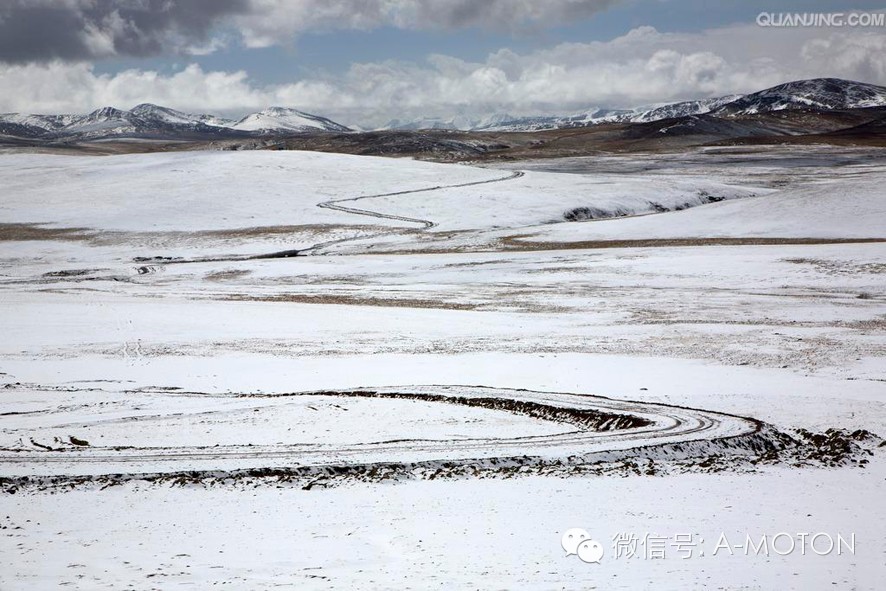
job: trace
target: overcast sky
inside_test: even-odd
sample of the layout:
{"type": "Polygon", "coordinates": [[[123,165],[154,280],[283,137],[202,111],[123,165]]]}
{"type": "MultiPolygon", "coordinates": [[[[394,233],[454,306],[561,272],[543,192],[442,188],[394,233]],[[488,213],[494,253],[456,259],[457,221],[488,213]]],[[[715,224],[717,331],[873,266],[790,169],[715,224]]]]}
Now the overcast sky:
{"type": "Polygon", "coordinates": [[[394,118],[455,115],[565,113],[596,107],[626,107],[752,91],[791,80],[814,77],[839,77],[886,85],[886,27],[767,28],[756,25],[758,13],[884,11],[886,2],[844,1],[573,0],[0,0],[0,110],[37,113],[84,112],[106,105],[128,108],[145,101],[190,111],[236,115],[278,104],[328,116],[347,124],[378,125],[394,118]]]}

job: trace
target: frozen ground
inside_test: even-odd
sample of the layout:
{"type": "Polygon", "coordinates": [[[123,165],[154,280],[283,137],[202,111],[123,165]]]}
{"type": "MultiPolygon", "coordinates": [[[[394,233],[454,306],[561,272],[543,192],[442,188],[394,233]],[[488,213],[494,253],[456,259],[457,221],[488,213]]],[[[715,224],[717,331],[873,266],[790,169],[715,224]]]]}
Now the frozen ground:
{"type": "Polygon", "coordinates": [[[886,162],[877,151],[810,147],[801,154],[770,148],[515,163],[505,170],[300,152],[190,153],[103,157],[4,155],[0,160],[0,324],[0,478],[0,588],[266,588],[662,588],[877,588],[886,572],[884,455],[874,437],[850,454],[827,455],[858,429],[886,435],[886,207],[882,194],[886,162]],[[712,554],[721,532],[734,542],[782,532],[856,536],[855,553],[712,554]],[[612,540],[621,532],[670,538],[666,558],[617,557],[612,540]],[[607,548],[600,565],[564,556],[559,535],[572,526],[586,529],[607,548]],[[685,533],[707,554],[683,560],[672,542],[685,533]],[[578,208],[623,218],[567,223],[563,215],[578,208]],[[820,434],[833,427],[843,434],[807,449],[802,429],[820,434]],[[785,434],[803,445],[779,452],[785,434]]]}
{"type": "Polygon", "coordinates": [[[879,589],[883,581],[882,513],[876,513],[884,482],[870,470],[809,470],[796,474],[785,469],[745,475],[724,473],[653,477],[419,481],[402,484],[363,484],[327,490],[266,486],[236,490],[130,486],[102,491],[76,490],[57,495],[38,494],[5,501],[3,578],[7,588],[50,589],[60,587],[92,589],[246,588],[513,589],[879,589]],[[689,533],[700,546],[687,560],[669,544],[664,560],[605,556],[600,564],[586,564],[561,550],[560,535],[570,527],[582,527],[607,542],[619,533],[664,536],[689,533]],[[786,556],[743,555],[743,551],[712,553],[722,532],[733,545],[750,535],[811,531],[856,532],[856,555],[824,556],[796,552],[786,556]]]}

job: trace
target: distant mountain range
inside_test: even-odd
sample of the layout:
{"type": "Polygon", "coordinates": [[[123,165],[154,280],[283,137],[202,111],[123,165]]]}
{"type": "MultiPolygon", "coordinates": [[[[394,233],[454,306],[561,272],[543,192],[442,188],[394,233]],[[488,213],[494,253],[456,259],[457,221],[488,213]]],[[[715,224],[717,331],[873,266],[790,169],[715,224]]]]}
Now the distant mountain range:
{"type": "Polygon", "coordinates": [[[606,123],[646,123],[666,119],[705,114],[724,117],[731,117],[790,109],[808,109],[831,110],[886,106],[886,87],[832,78],[823,78],[791,82],[746,95],[734,95],[621,110],[593,108],[582,112],[566,115],[513,116],[505,114],[497,114],[487,118],[470,120],[463,117],[448,119],[425,119],[404,122],[396,120],[389,122],[385,129],[448,129],[468,131],[532,131],[578,127],[606,123]]]}
{"type": "Polygon", "coordinates": [[[326,118],[288,108],[274,107],[234,120],[206,114],[189,114],[169,108],[145,103],[126,111],[110,107],[105,107],[84,115],[48,115],[0,114],[0,134],[24,138],[90,140],[120,137],[158,138],[171,139],[180,138],[187,139],[210,136],[229,137],[233,136],[272,135],[284,133],[327,131],[346,132],[352,130],[326,118]]]}
{"type": "MultiPolygon", "coordinates": [[[[832,111],[886,106],[886,87],[832,78],[822,78],[791,82],[753,93],[658,105],[634,109],[593,109],[569,115],[512,116],[500,113],[481,119],[458,117],[449,119],[429,118],[406,121],[393,120],[381,129],[388,130],[457,130],[498,132],[543,130],[582,127],[607,123],[631,123],[646,124],[659,121],[678,120],[673,127],[662,128],[661,133],[678,133],[681,129],[700,125],[693,117],[704,115],[704,126],[723,129],[743,126],[740,119],[766,113],[785,111],[832,111]]],[[[50,115],[0,114],[0,136],[39,141],[87,141],[117,138],[197,139],[282,136],[310,132],[351,132],[349,128],[326,118],[289,108],[272,107],[236,120],[205,114],[195,115],[152,104],[141,104],[128,111],[106,107],[85,115],[50,115]]]]}

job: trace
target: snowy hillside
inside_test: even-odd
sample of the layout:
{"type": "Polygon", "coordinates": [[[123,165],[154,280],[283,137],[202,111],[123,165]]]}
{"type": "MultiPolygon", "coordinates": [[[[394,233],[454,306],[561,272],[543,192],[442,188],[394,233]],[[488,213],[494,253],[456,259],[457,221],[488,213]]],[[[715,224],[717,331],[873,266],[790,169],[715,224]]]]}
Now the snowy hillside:
{"type": "Polygon", "coordinates": [[[140,118],[132,112],[124,111],[111,107],[106,107],[96,110],[84,116],[73,119],[71,123],[63,128],[65,132],[93,134],[99,133],[120,134],[134,132],[138,130],[143,124],[140,118]]]}
{"type": "Polygon", "coordinates": [[[789,109],[810,108],[829,110],[886,106],[886,87],[832,78],[822,78],[791,82],[740,97],[713,112],[719,116],[736,116],[789,109]]]}
{"type": "Polygon", "coordinates": [[[232,126],[233,129],[248,131],[266,132],[281,131],[336,131],[347,132],[351,129],[326,118],[302,112],[294,109],[278,107],[271,107],[260,112],[251,114],[245,117],[232,126]]]}
{"type": "Polygon", "coordinates": [[[57,133],[76,133],[100,130],[133,130],[140,124],[135,113],[119,110],[112,107],[105,107],[84,115],[65,114],[59,115],[28,114],[12,113],[0,114],[0,123],[10,126],[15,125],[35,136],[57,133]]]}
{"type": "Polygon", "coordinates": [[[497,113],[481,118],[473,118],[462,116],[447,118],[421,118],[409,120],[392,120],[380,129],[403,130],[415,130],[440,129],[470,131],[494,131],[498,132],[517,131],[534,131],[585,126],[598,123],[629,120],[635,111],[627,110],[593,108],[588,110],[566,115],[534,115],[518,116],[505,113],[497,113]]]}
{"type": "Polygon", "coordinates": [[[15,124],[31,127],[48,131],[61,129],[75,121],[80,116],[74,115],[44,115],[30,114],[6,113],[0,115],[0,121],[15,124]]]}
{"type": "Polygon", "coordinates": [[[295,151],[181,151],[103,156],[26,153],[1,157],[0,344],[0,589],[425,589],[702,589],[881,589],[885,448],[876,434],[886,433],[883,301],[885,165],[879,151],[821,146],[741,147],[509,163],[506,170],[400,159],[295,151]],[[565,554],[561,535],[586,526],[607,551],[596,565],[565,554]],[[858,553],[818,555],[801,542],[816,535],[858,539],[858,553]],[[615,554],[616,543],[625,539],[667,540],[666,553],[656,559],[615,554]],[[563,214],[574,209],[635,216],[569,223],[563,214]],[[723,551],[720,535],[735,545],[768,538],[765,552],[723,551]],[[797,547],[790,555],[775,550],[774,536],[797,547]],[[687,532],[693,559],[680,552],[687,532]]]}
{"type": "Polygon", "coordinates": [[[666,104],[651,108],[647,110],[641,110],[630,118],[630,122],[649,122],[664,119],[703,114],[712,111],[741,97],[743,95],[726,95],[728,96],[666,104]]]}
{"type": "Polygon", "coordinates": [[[527,116],[521,117],[495,116],[473,128],[479,131],[534,131],[538,130],[580,127],[601,123],[623,121],[630,118],[632,111],[626,110],[594,108],[590,110],[568,115],[552,116],[527,116]]]}
{"type": "Polygon", "coordinates": [[[163,124],[182,125],[193,125],[202,124],[217,127],[231,127],[236,121],[212,115],[204,114],[195,115],[148,103],[138,104],[131,112],[146,121],[163,124]]]}

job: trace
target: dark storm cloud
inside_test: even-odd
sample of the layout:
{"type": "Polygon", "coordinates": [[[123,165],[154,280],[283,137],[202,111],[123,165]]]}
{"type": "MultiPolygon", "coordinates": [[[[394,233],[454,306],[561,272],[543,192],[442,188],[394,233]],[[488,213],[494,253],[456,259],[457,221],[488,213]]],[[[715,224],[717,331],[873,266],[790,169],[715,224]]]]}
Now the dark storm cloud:
{"type": "Polygon", "coordinates": [[[308,30],[365,29],[388,26],[406,29],[441,29],[478,28],[511,32],[526,31],[586,18],[624,0],[297,0],[249,0],[253,9],[235,20],[245,44],[250,47],[259,47],[287,42],[295,35],[308,30]]]}
{"type": "Polygon", "coordinates": [[[141,57],[163,53],[174,53],[206,41],[210,31],[221,18],[246,12],[249,8],[246,0],[1,0],[0,5],[0,62],[37,62],[57,59],[67,61],[86,60],[116,55],[141,57]]]}
{"type": "Polygon", "coordinates": [[[453,28],[476,26],[488,28],[505,28],[510,29],[528,26],[557,24],[590,16],[619,2],[621,0],[549,0],[542,2],[535,0],[418,0],[413,2],[417,24],[424,26],[442,26],[453,28]]]}
{"type": "Polygon", "coordinates": [[[213,48],[213,29],[222,23],[249,48],[288,43],[299,34],[311,30],[371,29],[386,26],[409,29],[453,29],[471,27],[512,31],[572,21],[605,9],[620,0],[0,0],[0,62],[15,63],[62,61],[86,61],[115,56],[143,57],[161,54],[194,53],[213,48]]]}

